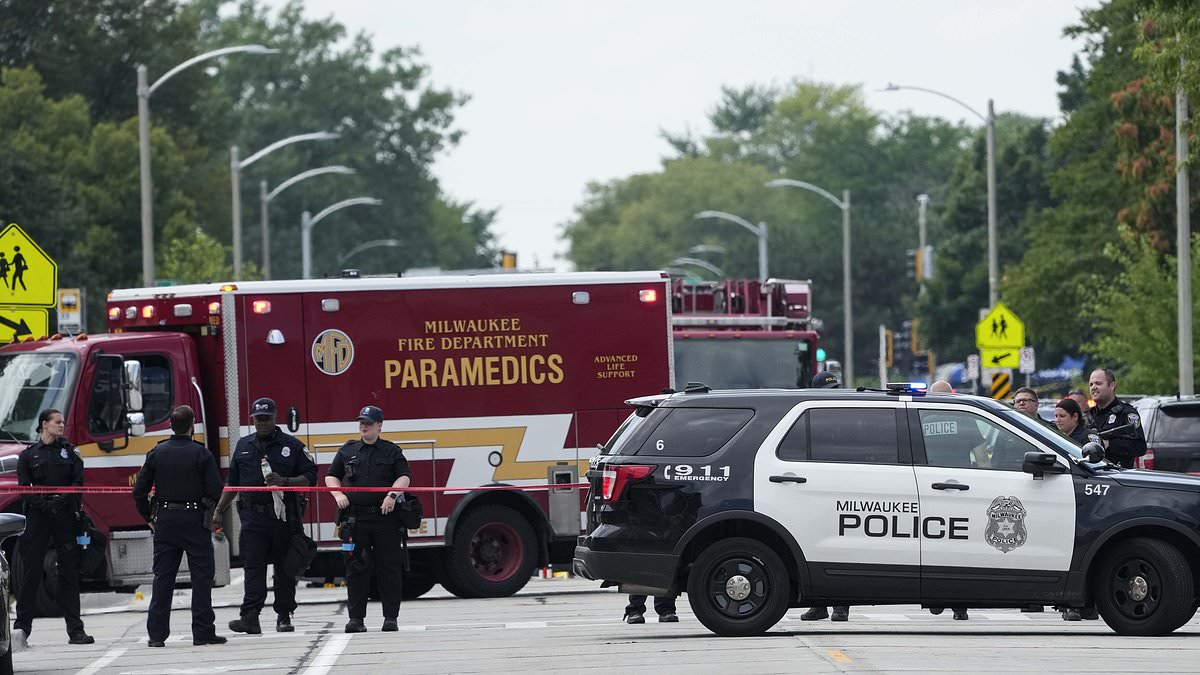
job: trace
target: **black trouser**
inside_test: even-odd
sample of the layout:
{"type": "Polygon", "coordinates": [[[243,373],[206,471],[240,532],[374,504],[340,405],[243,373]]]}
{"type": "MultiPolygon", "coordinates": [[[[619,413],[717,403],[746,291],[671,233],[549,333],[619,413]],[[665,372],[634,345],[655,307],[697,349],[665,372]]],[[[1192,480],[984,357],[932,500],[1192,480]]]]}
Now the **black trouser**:
{"type": "Polygon", "coordinates": [[[151,641],[165,641],[170,634],[170,616],[176,577],[183,554],[187,552],[192,592],[191,603],[193,640],[215,636],[214,615],[211,600],[211,593],[215,572],[214,553],[211,536],[201,510],[182,510],[159,508],[155,524],[153,569],[154,573],[153,590],[147,622],[148,636],[151,641]]]}
{"type": "Polygon", "coordinates": [[[52,542],[57,552],[58,605],[65,619],[68,633],[73,633],[85,629],[80,616],[79,570],[80,552],[75,542],[78,526],[75,514],[44,511],[31,506],[27,510],[26,530],[19,540],[17,554],[21,559],[23,574],[18,581],[17,615],[14,627],[24,629],[28,634],[31,630],[32,619],[37,613],[37,595],[40,589],[45,559],[49,546],[52,542]]]}
{"type": "Polygon", "coordinates": [[[240,551],[243,562],[245,590],[241,611],[241,616],[258,615],[265,604],[267,592],[267,564],[273,564],[274,597],[273,608],[278,616],[289,616],[296,608],[295,594],[296,577],[287,575],[284,562],[296,524],[278,520],[273,513],[269,514],[257,510],[255,506],[238,506],[242,526],[240,537],[240,551]]]}
{"type": "MultiPolygon", "coordinates": [[[[654,607],[657,614],[661,616],[676,613],[676,602],[674,596],[654,596],[654,607]]],[[[641,595],[631,594],[629,597],[629,603],[625,609],[625,616],[644,614],[646,609],[647,595],[641,595]]]]}
{"type": "Polygon", "coordinates": [[[353,534],[355,549],[352,560],[347,562],[348,614],[351,619],[364,620],[366,612],[371,578],[374,573],[382,603],[384,619],[394,619],[398,617],[401,600],[402,566],[402,543],[398,520],[376,516],[367,520],[358,515],[353,534]]]}

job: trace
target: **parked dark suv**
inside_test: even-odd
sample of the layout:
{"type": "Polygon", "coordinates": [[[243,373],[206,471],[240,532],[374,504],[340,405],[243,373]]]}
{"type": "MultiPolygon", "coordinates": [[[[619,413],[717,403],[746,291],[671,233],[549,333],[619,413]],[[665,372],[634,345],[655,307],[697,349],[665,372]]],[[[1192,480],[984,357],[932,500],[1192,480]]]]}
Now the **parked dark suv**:
{"type": "MultiPolygon", "coordinates": [[[[10,592],[10,567],[0,546],[0,675],[11,675],[13,671],[11,630],[13,618],[10,614],[11,603],[10,592]]],[[[0,513],[0,544],[14,536],[18,536],[24,532],[25,526],[25,517],[19,514],[7,513],[0,513]]]]}
{"type": "Polygon", "coordinates": [[[1077,445],[1041,423],[989,398],[931,394],[898,384],[883,392],[822,389],[709,392],[705,387],[630,401],[634,412],[593,461],[588,512],[590,530],[576,548],[574,566],[579,575],[618,586],[622,592],[661,595],[686,592],[695,615],[709,630],[722,635],[751,635],[771,629],[790,607],[917,603],[930,608],[1055,606],[1098,610],[1109,626],[1122,635],[1161,635],[1183,626],[1196,612],[1200,571],[1200,478],[1152,471],[1124,470],[1104,461],[1099,444],[1077,445]]]}
{"type": "Polygon", "coordinates": [[[1136,400],[1134,404],[1140,414],[1148,448],[1146,455],[1139,460],[1138,467],[1143,468],[1188,473],[1200,473],[1200,398],[1194,397],[1181,398],[1173,397],[1149,397],[1136,400]]]}

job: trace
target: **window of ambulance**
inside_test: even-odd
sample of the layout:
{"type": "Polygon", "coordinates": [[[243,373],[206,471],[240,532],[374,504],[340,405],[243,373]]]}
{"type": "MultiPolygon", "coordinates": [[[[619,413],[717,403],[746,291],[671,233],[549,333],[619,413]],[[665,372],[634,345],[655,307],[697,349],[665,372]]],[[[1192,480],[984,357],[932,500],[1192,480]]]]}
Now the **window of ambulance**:
{"type": "Polygon", "coordinates": [[[0,356],[0,441],[33,442],[37,437],[37,418],[41,411],[50,408],[67,411],[79,369],[79,359],[73,354],[61,354],[27,352],[0,356]]]}

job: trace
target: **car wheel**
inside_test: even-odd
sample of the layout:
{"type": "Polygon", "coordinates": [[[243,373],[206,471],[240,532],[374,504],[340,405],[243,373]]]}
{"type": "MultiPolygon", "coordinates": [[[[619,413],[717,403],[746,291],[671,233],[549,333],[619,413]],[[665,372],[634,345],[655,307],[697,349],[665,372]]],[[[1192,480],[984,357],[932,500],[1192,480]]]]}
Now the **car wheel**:
{"type": "Polygon", "coordinates": [[[1094,579],[1094,594],[1097,608],[1107,624],[1118,634],[1147,636],[1167,634],[1185,624],[1195,612],[1194,599],[1194,580],[1186,558],[1173,546],[1161,540],[1146,538],[1135,538],[1120,543],[1105,556],[1094,579]]]}
{"type": "Polygon", "coordinates": [[[701,623],[716,634],[728,636],[760,635],[780,621],[788,608],[790,583],[783,562],[775,552],[760,541],[746,538],[730,538],[718,542],[705,549],[696,560],[690,573],[687,586],[689,604],[701,623]]]}
{"type": "Polygon", "coordinates": [[[524,587],[531,577],[536,561],[537,540],[532,527],[518,512],[505,506],[491,505],[471,510],[456,525],[453,545],[446,551],[445,572],[447,589],[459,597],[508,597],[524,587]]]}

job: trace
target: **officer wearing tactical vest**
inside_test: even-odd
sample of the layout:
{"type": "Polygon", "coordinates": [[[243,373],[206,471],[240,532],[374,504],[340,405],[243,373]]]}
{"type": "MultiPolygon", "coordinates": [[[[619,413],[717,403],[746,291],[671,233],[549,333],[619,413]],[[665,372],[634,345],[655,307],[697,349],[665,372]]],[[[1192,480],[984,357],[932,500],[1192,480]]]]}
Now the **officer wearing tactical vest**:
{"type": "Polygon", "coordinates": [[[151,524],[154,534],[153,590],[147,620],[148,646],[162,648],[169,634],[169,627],[176,577],[183,554],[187,552],[191,586],[191,601],[193,645],[226,644],[227,638],[215,634],[211,593],[215,572],[214,549],[205,511],[221,497],[222,485],[213,452],[192,440],[194,412],[185,404],[174,409],[170,416],[172,436],[152,449],[147,455],[132,491],[136,509],[151,524]],[[153,510],[149,497],[152,487],[155,493],[153,510]]]}
{"type": "Polygon", "coordinates": [[[1106,448],[1105,456],[1111,461],[1125,468],[1133,468],[1135,459],[1145,454],[1147,447],[1139,416],[1135,407],[1115,397],[1116,383],[1115,376],[1110,369],[1097,369],[1090,374],[1089,386],[1092,397],[1096,404],[1090,411],[1094,422],[1096,432],[1100,435],[1106,448]]]}
{"type": "Polygon", "coordinates": [[[398,446],[380,437],[384,416],[380,408],[368,404],[362,408],[358,416],[360,439],[348,442],[340,448],[326,473],[325,482],[328,487],[393,487],[391,492],[352,491],[348,494],[337,490],[332,493],[340,511],[339,516],[345,548],[352,556],[347,563],[348,609],[349,620],[345,627],[345,633],[366,632],[364,622],[371,578],[374,569],[383,609],[383,631],[398,631],[397,619],[401,600],[402,566],[402,538],[399,514],[394,514],[402,491],[409,486],[411,478],[407,460],[398,446]]]}
{"type": "MultiPolygon", "coordinates": [[[[92,644],[95,640],[86,633],[80,615],[79,574],[80,554],[76,540],[80,527],[81,502],[79,494],[30,494],[25,499],[27,522],[24,534],[20,537],[17,552],[22,564],[22,577],[17,580],[17,617],[14,623],[14,640],[21,647],[31,630],[35,602],[40,586],[48,546],[53,543],[58,555],[57,562],[59,587],[58,604],[66,623],[70,644],[92,644]]],[[[84,470],[83,461],[74,448],[64,437],[65,419],[59,410],[47,409],[38,416],[38,440],[24,449],[18,457],[17,470],[18,484],[30,486],[83,486],[84,470]]]]}
{"type": "MultiPolygon", "coordinates": [[[[224,513],[236,496],[241,525],[240,550],[244,568],[245,591],[239,618],[229,622],[229,629],[239,633],[262,634],[259,615],[265,604],[267,589],[267,564],[274,564],[274,610],[277,617],[276,632],[292,632],[291,615],[296,607],[295,595],[296,577],[289,575],[285,561],[293,535],[302,532],[302,496],[297,493],[251,491],[239,493],[226,491],[213,514],[213,529],[220,529],[224,513]]],[[[276,424],[276,404],[271,398],[260,398],[254,402],[251,412],[256,432],[239,439],[230,462],[227,484],[231,486],[256,486],[295,487],[316,485],[316,465],[307,453],[304,443],[281,430],[276,424]]]]}

